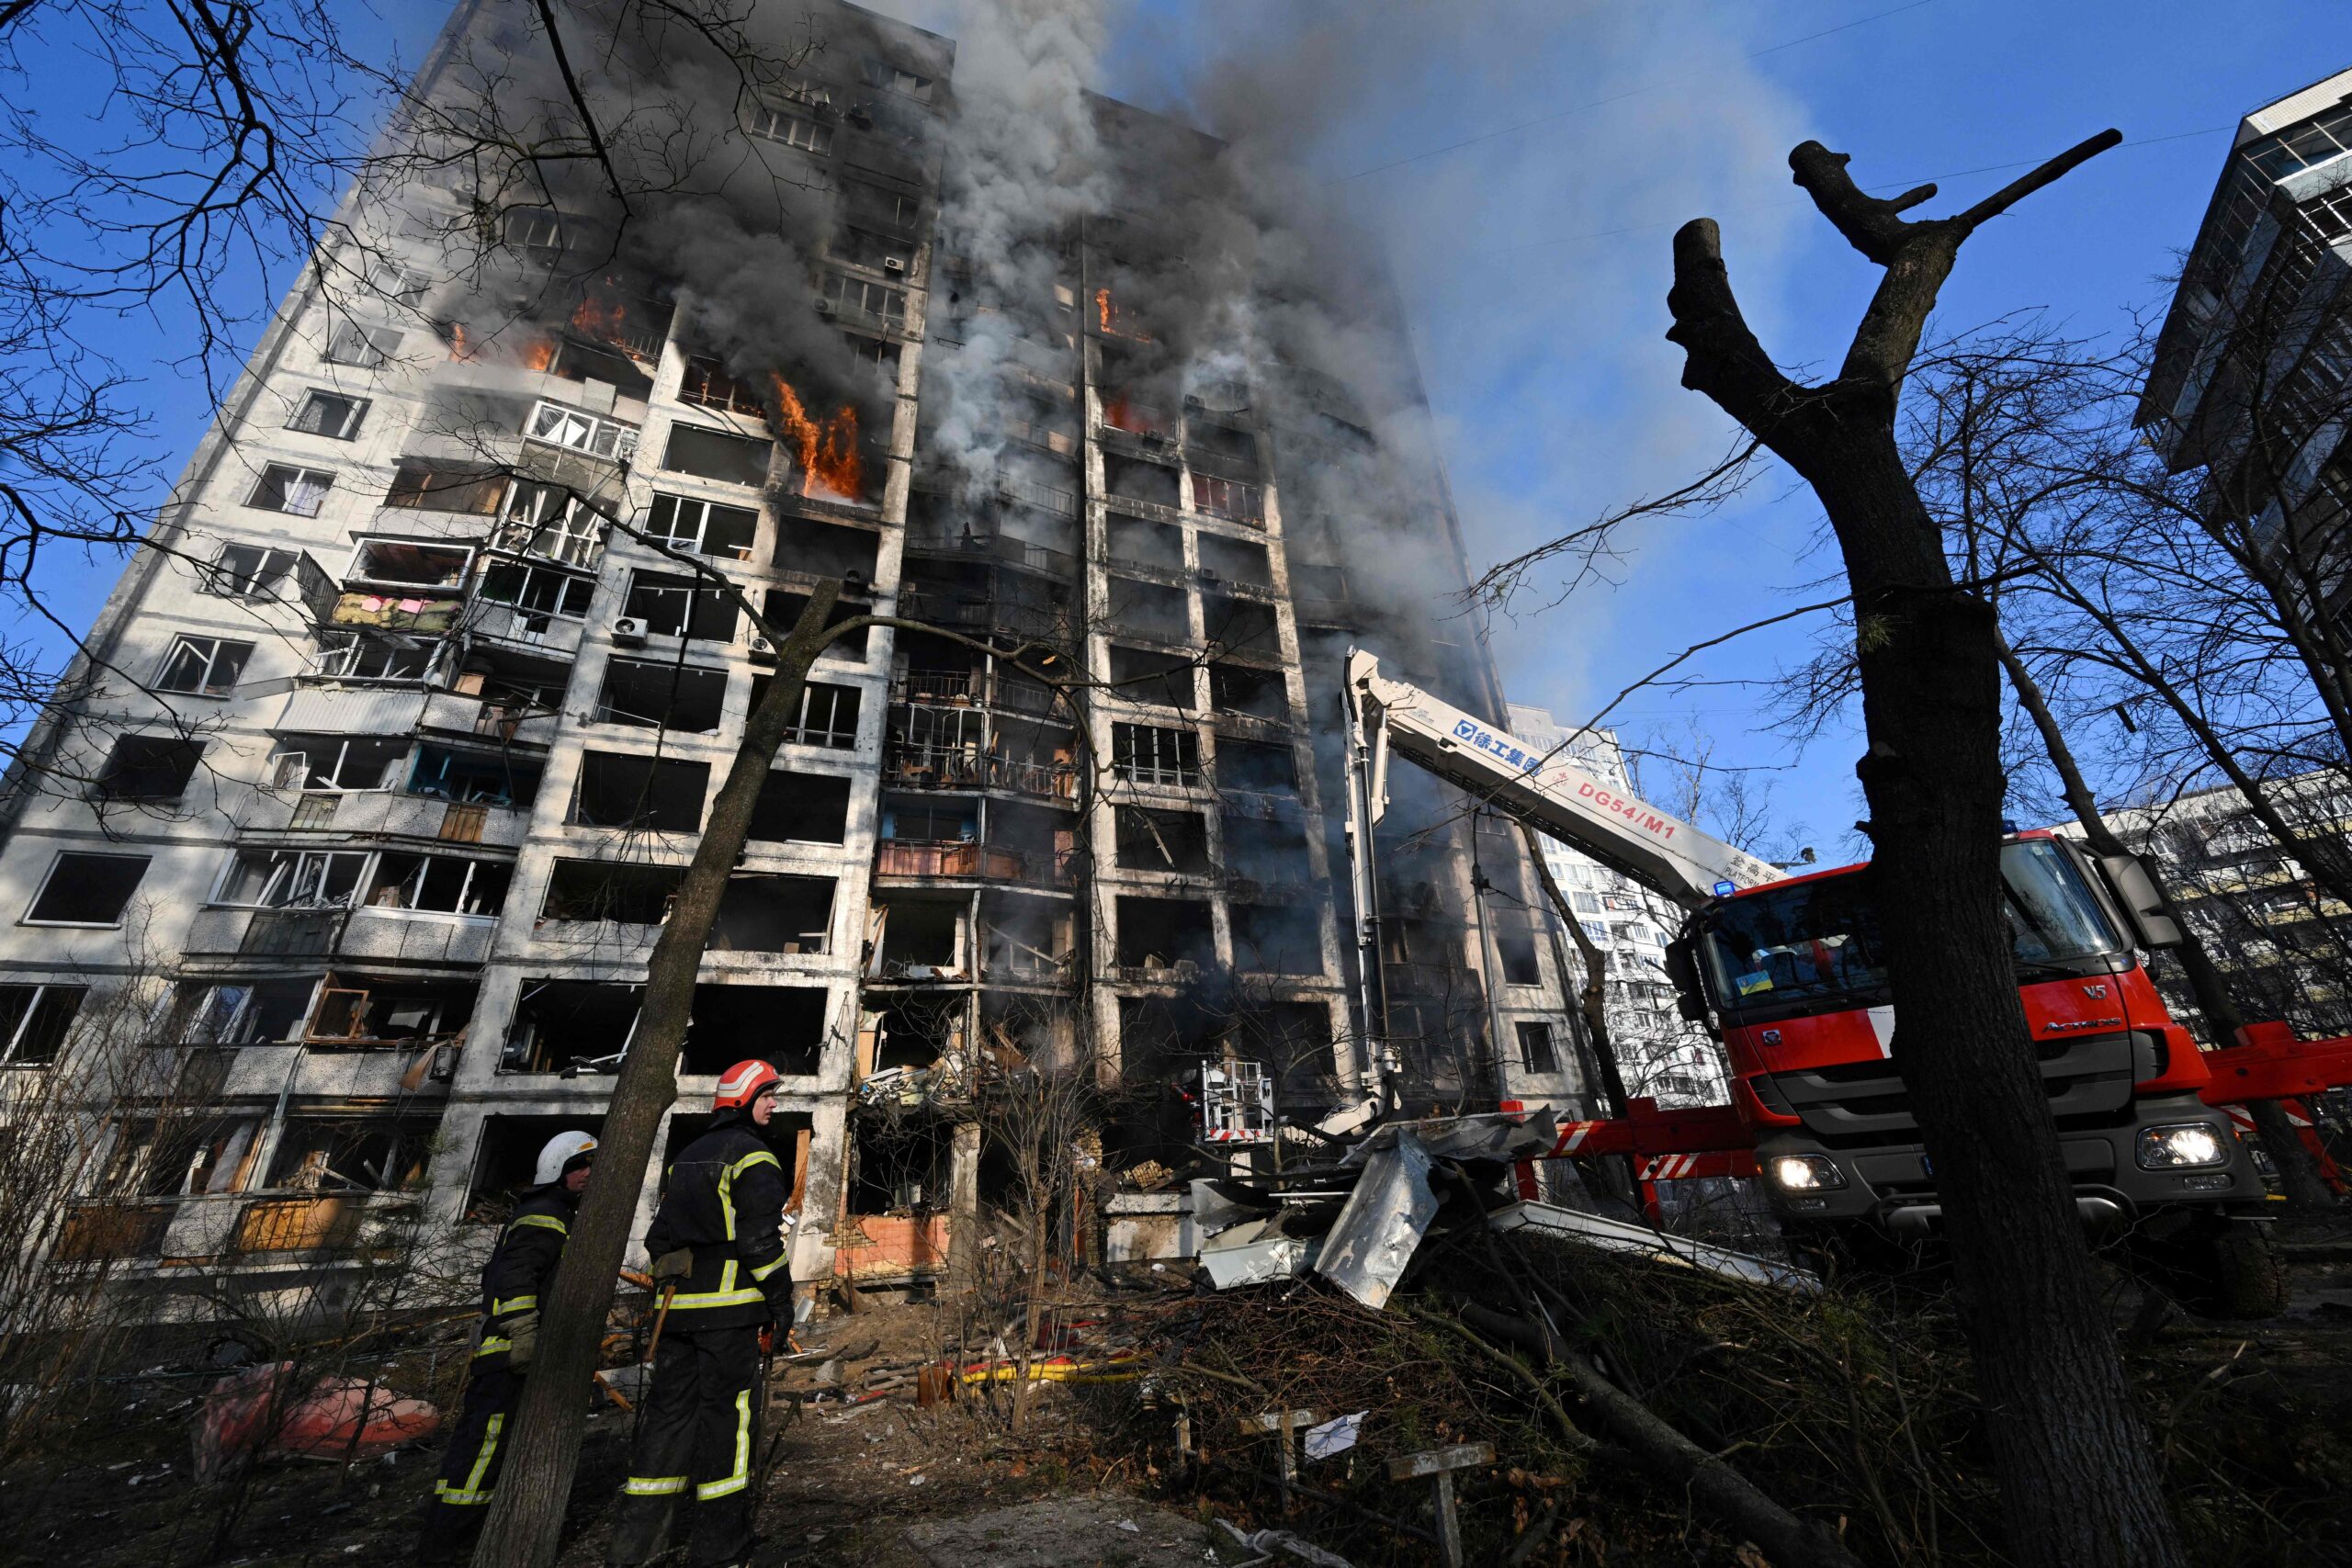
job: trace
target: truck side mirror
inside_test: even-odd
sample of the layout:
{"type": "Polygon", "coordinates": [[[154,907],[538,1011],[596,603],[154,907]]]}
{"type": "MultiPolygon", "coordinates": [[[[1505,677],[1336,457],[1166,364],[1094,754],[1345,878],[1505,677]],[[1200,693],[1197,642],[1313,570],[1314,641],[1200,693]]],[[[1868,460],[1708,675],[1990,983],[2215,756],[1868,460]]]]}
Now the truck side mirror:
{"type": "Polygon", "coordinates": [[[1700,978],[1692,938],[1684,936],[1668,942],[1665,948],[1664,967],[1676,990],[1678,1012],[1687,1021],[1704,1023],[1708,1021],[1708,1011],[1700,978]]]}
{"type": "Polygon", "coordinates": [[[2098,856],[2099,867],[2132,925],[2134,936],[2141,945],[2153,950],[2180,945],[2186,938],[2177,922],[2164,909],[2164,901],[2152,874],[2137,854],[2125,854],[2098,856]]]}

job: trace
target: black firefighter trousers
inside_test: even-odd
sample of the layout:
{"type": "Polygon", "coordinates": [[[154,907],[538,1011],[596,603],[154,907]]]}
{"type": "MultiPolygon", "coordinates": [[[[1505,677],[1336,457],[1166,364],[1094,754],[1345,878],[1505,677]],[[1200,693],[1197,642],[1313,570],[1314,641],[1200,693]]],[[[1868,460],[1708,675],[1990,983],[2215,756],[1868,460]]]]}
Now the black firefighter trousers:
{"type": "Polygon", "coordinates": [[[639,1413],[629,1472],[606,1555],[614,1568],[636,1568],[685,1538],[689,1568],[715,1568],[745,1561],[753,1544],[754,1497],[752,1485],[759,1424],[759,1328],[755,1325],[680,1331],[673,1317],[656,1351],[650,1388],[639,1413]],[[690,1530],[682,1529],[677,1505],[691,1500],[690,1530]]]}
{"type": "Polygon", "coordinates": [[[418,1555],[424,1562],[456,1562],[486,1518],[503,1457],[505,1428],[524,1386],[524,1376],[508,1367],[506,1355],[502,1350],[474,1360],[419,1541],[418,1555]]]}

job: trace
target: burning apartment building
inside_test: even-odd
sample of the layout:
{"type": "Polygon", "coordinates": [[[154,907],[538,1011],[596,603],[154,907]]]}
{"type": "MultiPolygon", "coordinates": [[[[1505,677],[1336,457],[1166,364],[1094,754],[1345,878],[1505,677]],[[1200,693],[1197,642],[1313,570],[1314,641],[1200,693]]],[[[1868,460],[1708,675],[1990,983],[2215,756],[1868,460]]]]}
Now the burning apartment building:
{"type": "Polygon", "coordinates": [[[1463,553],[1395,302],[1360,241],[1317,224],[1285,178],[1192,129],[1089,94],[1068,29],[1016,7],[961,45],[849,6],[820,4],[769,38],[660,37],[622,23],[575,96],[517,12],[460,5],[393,127],[93,629],[74,692],[8,781],[8,1061],[46,1071],[129,1052],[141,1074],[84,1073],[102,1131],[60,1248],[157,1282],[317,1264],[395,1206],[437,1235],[483,1230],[552,1131],[595,1126],[632,1034],[647,957],[775,652],[720,582],[787,626],[818,581],[839,580],[846,606],[902,618],[831,645],[775,763],[706,953],[665,1147],[694,1135],[721,1067],[762,1055],[786,1075],[777,1120],[795,1190],[797,1276],[896,1290],[944,1279],[1001,1178],[982,1130],[989,1085],[1062,1073],[1090,1085],[1089,1127],[1062,1149],[1099,1201],[1147,1173],[1264,1157],[1277,1128],[1350,1125],[1377,1110],[1586,1109],[1557,942],[1516,829],[1429,779],[1401,777],[1379,843],[1378,974],[1360,973],[1340,799],[1339,666],[1351,643],[1478,712],[1501,713],[1500,688],[1462,601],[1463,553]],[[503,151],[534,115],[594,141],[597,157],[528,165],[503,151]]]}

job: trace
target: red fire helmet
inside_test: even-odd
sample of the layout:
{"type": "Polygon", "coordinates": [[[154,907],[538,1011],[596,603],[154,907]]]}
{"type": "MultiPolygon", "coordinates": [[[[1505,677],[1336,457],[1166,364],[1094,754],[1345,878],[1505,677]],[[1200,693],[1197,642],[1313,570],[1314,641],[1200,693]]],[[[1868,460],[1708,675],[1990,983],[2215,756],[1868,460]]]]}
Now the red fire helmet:
{"type": "Polygon", "coordinates": [[[748,1106],[761,1093],[774,1089],[781,1080],[781,1076],[767,1061],[751,1058],[729,1067],[718,1079],[713,1103],[714,1111],[748,1106]]]}

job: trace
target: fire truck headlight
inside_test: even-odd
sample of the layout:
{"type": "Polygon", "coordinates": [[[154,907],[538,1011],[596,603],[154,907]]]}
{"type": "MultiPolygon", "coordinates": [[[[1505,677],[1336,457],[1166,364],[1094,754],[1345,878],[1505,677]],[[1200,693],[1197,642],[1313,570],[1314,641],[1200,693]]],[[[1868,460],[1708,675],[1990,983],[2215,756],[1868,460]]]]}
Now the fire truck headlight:
{"type": "Polygon", "coordinates": [[[1793,1193],[1819,1191],[1844,1188],[1848,1184],[1835,1161],[1822,1155],[1778,1156],[1769,1161],[1769,1172],[1775,1185],[1783,1192],[1793,1193]]]}
{"type": "Polygon", "coordinates": [[[2147,1127],[2138,1134],[2135,1155],[2137,1164],[2143,1169],[2155,1170],[2211,1168],[2228,1163],[2228,1147],[2211,1122],[2194,1122],[2147,1127]]]}

